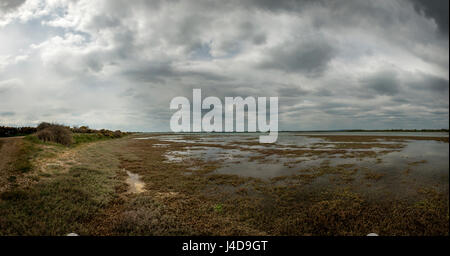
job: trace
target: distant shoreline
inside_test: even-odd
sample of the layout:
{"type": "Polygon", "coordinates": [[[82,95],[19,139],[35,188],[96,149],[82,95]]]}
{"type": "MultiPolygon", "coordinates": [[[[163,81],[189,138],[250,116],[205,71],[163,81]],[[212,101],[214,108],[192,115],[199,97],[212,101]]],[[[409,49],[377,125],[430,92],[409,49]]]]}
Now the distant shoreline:
{"type": "MultiPolygon", "coordinates": [[[[449,133],[449,129],[433,130],[427,130],[423,129],[425,130],[322,130],[300,131],[277,131],[280,133],[321,133],[344,132],[388,132],[399,133],[403,132],[418,133],[429,133],[433,132],[438,133],[449,133]]],[[[184,134],[208,134],[212,133],[221,134],[241,134],[262,133],[260,132],[177,132],[175,133],[184,134]]],[[[131,132],[134,133],[174,133],[176,132],[168,131],[147,131],[143,132],[131,132]]]]}

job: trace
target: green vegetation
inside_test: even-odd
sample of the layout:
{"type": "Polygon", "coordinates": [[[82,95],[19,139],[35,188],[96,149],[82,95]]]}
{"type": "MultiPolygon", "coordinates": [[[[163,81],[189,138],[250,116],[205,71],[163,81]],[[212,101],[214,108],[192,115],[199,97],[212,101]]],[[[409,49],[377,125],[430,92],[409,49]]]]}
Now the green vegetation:
{"type": "Polygon", "coordinates": [[[10,127],[0,126],[0,137],[27,136],[27,140],[38,143],[37,139],[44,142],[53,142],[68,146],[75,144],[75,145],[83,143],[90,142],[113,138],[120,138],[130,133],[121,132],[120,130],[112,131],[104,129],[99,130],[91,129],[87,126],[75,127],[71,128],[71,127],[54,123],[42,122],[36,128],[32,127],[10,127]],[[35,136],[28,136],[33,134],[35,136]]]}
{"type": "Polygon", "coordinates": [[[76,166],[72,167],[68,173],[63,173],[55,175],[27,188],[15,188],[0,194],[0,235],[62,235],[72,232],[76,232],[80,234],[88,234],[93,232],[89,223],[91,219],[99,214],[110,202],[114,197],[114,186],[117,181],[114,180],[114,172],[110,166],[101,168],[93,163],[93,158],[90,162],[91,167],[76,166]]]}
{"type": "Polygon", "coordinates": [[[214,210],[217,212],[222,212],[223,205],[221,204],[217,204],[214,206],[214,210]]]}
{"type": "Polygon", "coordinates": [[[53,124],[44,122],[39,124],[37,128],[37,132],[35,136],[31,135],[26,137],[26,139],[35,143],[39,143],[39,141],[46,142],[51,142],[61,144],[66,146],[75,145],[109,139],[116,138],[120,138],[124,136],[129,133],[121,132],[120,130],[112,131],[104,129],[98,130],[90,129],[86,126],[72,128],[58,124],[53,124]]]}
{"type": "MultiPolygon", "coordinates": [[[[364,186],[377,186],[384,174],[359,170],[353,165],[330,166],[325,163],[296,175],[272,178],[268,180],[232,175],[217,174],[213,172],[220,165],[220,161],[209,160],[208,162],[187,158],[180,162],[167,162],[164,156],[167,152],[182,151],[187,148],[206,146],[200,143],[164,142],[164,147],[152,146],[161,143],[155,135],[154,139],[130,141],[122,146],[121,167],[134,173],[138,173],[147,185],[146,192],[139,194],[136,198],[150,198],[154,207],[133,204],[133,208],[125,204],[122,209],[123,214],[117,214],[108,221],[112,224],[112,233],[121,235],[138,234],[144,235],[149,233],[163,235],[175,233],[197,235],[364,235],[374,232],[384,235],[441,235],[448,234],[448,195],[429,187],[430,193],[416,195],[407,199],[384,195],[382,190],[370,195],[361,192],[359,185],[353,186],[355,179],[364,186]],[[163,223],[168,228],[145,231],[146,227],[152,227],[153,214],[143,214],[147,211],[160,213],[162,205],[166,215],[163,223]],[[325,186],[313,186],[318,179],[326,181],[325,186]],[[185,175],[186,171],[193,166],[197,167],[195,171],[185,175]],[[196,223],[188,229],[181,224],[196,223]],[[373,195],[380,196],[383,200],[373,199],[373,195]]],[[[298,156],[310,153],[298,151],[298,156]]],[[[231,145],[221,145],[228,149],[231,145]]]]}
{"type": "Polygon", "coordinates": [[[115,188],[119,182],[116,178],[118,162],[107,150],[93,150],[89,149],[90,142],[122,137],[126,134],[104,130],[93,133],[75,134],[67,127],[55,124],[43,123],[35,135],[28,135],[24,138],[6,138],[0,140],[0,146],[3,150],[0,160],[0,235],[63,235],[70,232],[76,232],[80,234],[92,234],[96,228],[89,224],[94,216],[98,216],[111,201],[116,199],[115,188]],[[69,135],[72,141],[70,145],[60,138],[69,135]],[[66,158],[60,161],[61,156],[66,158]]]}
{"type": "MultiPolygon", "coordinates": [[[[73,232],[83,235],[364,235],[374,232],[384,235],[448,235],[448,195],[432,186],[416,188],[412,196],[397,198],[376,190],[389,177],[373,170],[358,169],[356,165],[346,164],[331,166],[325,160],[316,167],[300,171],[296,174],[266,180],[214,172],[223,162],[216,160],[202,160],[187,158],[180,162],[168,162],[166,156],[168,152],[182,151],[193,146],[211,146],[211,144],[160,141],[157,135],[147,140],[136,140],[128,138],[117,139],[119,134],[105,131],[73,133],[73,144],[69,147],[53,142],[44,142],[32,135],[15,141],[22,143],[16,155],[18,162],[30,164],[31,168],[24,172],[17,170],[0,177],[2,184],[12,183],[16,184],[0,191],[0,235],[63,235],[73,232]],[[146,185],[144,193],[131,193],[127,184],[127,171],[138,174],[146,185]],[[325,181],[325,186],[315,187],[314,182],[325,181]],[[365,192],[373,188],[371,196],[361,192],[361,187],[365,192]],[[356,187],[352,185],[355,180],[361,181],[356,187]]],[[[246,148],[267,155],[289,153],[246,148]]],[[[310,150],[294,150],[296,157],[311,154],[310,150]]],[[[229,149],[243,148],[238,145],[213,145],[229,149]]],[[[349,137],[339,142],[350,148],[349,137]]],[[[362,138],[358,137],[352,139],[361,143],[362,138]]],[[[355,148],[360,148],[359,143],[355,143],[355,148]]],[[[373,138],[365,139],[378,141],[373,138]]]]}
{"type": "Polygon", "coordinates": [[[28,135],[36,132],[37,130],[36,128],[32,127],[12,127],[0,126],[0,137],[4,137],[23,136],[28,135]]]}
{"type": "Polygon", "coordinates": [[[32,162],[33,154],[36,152],[37,148],[35,144],[28,142],[24,142],[17,155],[16,159],[13,163],[14,169],[19,172],[23,173],[28,172],[32,169],[32,165],[31,160],[32,162]]]}
{"type": "Polygon", "coordinates": [[[72,144],[73,142],[72,132],[71,132],[70,128],[62,125],[46,123],[44,122],[45,123],[41,123],[37,128],[38,132],[37,130],[36,136],[41,140],[45,142],[53,142],[68,146],[72,144]]]}
{"type": "Polygon", "coordinates": [[[111,139],[116,138],[120,138],[124,136],[124,133],[113,132],[111,133],[77,133],[73,134],[73,144],[75,145],[83,143],[93,142],[103,140],[111,139]]]}

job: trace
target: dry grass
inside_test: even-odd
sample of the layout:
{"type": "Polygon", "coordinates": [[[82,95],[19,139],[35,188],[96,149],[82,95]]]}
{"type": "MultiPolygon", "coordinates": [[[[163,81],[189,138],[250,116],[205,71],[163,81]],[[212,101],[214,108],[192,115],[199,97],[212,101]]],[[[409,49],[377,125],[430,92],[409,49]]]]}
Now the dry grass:
{"type": "MultiPolygon", "coordinates": [[[[138,234],[167,234],[236,235],[268,234],[273,235],[364,235],[371,232],[377,232],[384,235],[425,235],[448,234],[446,195],[435,192],[435,196],[426,196],[416,201],[425,201],[434,208],[428,209],[394,199],[386,199],[382,202],[374,201],[359,194],[351,188],[350,184],[358,170],[351,165],[332,167],[325,164],[312,170],[306,170],[296,175],[275,178],[268,181],[231,175],[216,174],[212,172],[221,163],[213,162],[192,161],[177,163],[167,162],[164,156],[167,152],[180,150],[193,144],[177,143],[167,143],[168,147],[157,147],[152,145],[162,143],[157,138],[147,140],[131,141],[126,145],[127,156],[123,156],[121,166],[141,175],[149,191],[140,196],[152,195],[152,202],[158,209],[167,211],[164,225],[169,228],[164,230],[158,229],[139,230],[138,234]],[[327,177],[332,182],[329,187],[321,191],[304,185],[310,184],[320,177],[327,177]],[[183,175],[194,163],[198,170],[189,175],[183,175]],[[219,204],[221,211],[216,210],[219,204]]],[[[149,216],[143,217],[141,210],[125,206],[127,215],[118,215],[118,219],[131,219],[138,227],[153,219],[149,216]]],[[[126,225],[127,229],[116,220],[119,229],[113,228],[115,234],[136,234],[132,225],[126,225]]],[[[374,173],[368,176],[378,179],[382,176],[374,173]]]]}
{"type": "Polygon", "coordinates": [[[366,171],[365,174],[364,173],[366,179],[371,180],[377,181],[381,179],[381,178],[385,176],[383,173],[379,173],[370,171],[366,171]]]}

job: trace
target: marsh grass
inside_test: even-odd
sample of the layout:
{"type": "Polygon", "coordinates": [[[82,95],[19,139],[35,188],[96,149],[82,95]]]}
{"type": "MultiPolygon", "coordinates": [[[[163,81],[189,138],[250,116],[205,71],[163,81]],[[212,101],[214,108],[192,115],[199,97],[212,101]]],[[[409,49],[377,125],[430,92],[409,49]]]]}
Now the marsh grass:
{"type": "MultiPolygon", "coordinates": [[[[409,201],[386,197],[376,201],[368,197],[353,186],[354,179],[366,173],[349,164],[330,166],[326,160],[315,168],[300,170],[297,174],[266,180],[242,176],[214,173],[223,162],[213,159],[187,158],[180,162],[168,162],[165,156],[169,152],[185,150],[196,144],[188,143],[164,142],[165,147],[156,146],[162,143],[157,136],[147,140],[136,140],[125,138],[114,140],[106,140],[83,136],[75,146],[69,147],[46,143],[35,143],[37,155],[30,161],[42,160],[45,168],[57,169],[39,173],[40,180],[25,186],[20,185],[0,193],[0,235],[62,235],[73,232],[85,235],[364,235],[373,232],[383,235],[448,235],[448,195],[430,187],[424,187],[417,190],[417,196],[409,201]],[[128,186],[125,182],[127,175],[125,170],[139,174],[145,185],[145,192],[134,194],[128,193],[128,186]],[[66,173],[52,165],[48,166],[49,160],[63,161],[62,154],[72,156],[77,161],[70,165],[66,173]],[[326,187],[313,186],[315,181],[326,178],[326,187]]],[[[312,153],[299,148],[294,154],[303,155],[312,153]]],[[[267,150],[264,154],[280,153],[285,155],[289,152],[267,150]]],[[[238,145],[215,145],[234,150],[238,145]]],[[[367,184],[377,184],[373,179],[360,179],[367,184]]],[[[361,155],[350,155],[347,157],[358,157],[361,155]]]]}
{"type": "Polygon", "coordinates": [[[108,176],[103,172],[95,170],[83,168],[74,168],[67,174],[56,177],[50,181],[37,184],[29,188],[18,188],[10,191],[4,192],[0,195],[0,213],[1,217],[0,226],[0,234],[5,235],[62,235],[72,232],[76,232],[80,234],[89,234],[88,230],[83,224],[88,223],[90,219],[108,203],[112,191],[109,188],[108,176]]]}
{"type": "Polygon", "coordinates": [[[112,137],[104,135],[100,133],[76,133],[73,135],[74,145],[78,145],[83,143],[87,143],[104,140],[111,139],[112,139],[112,137]]]}
{"type": "Polygon", "coordinates": [[[28,142],[24,142],[21,148],[20,148],[16,158],[13,164],[14,168],[17,172],[24,173],[31,171],[32,167],[32,163],[31,162],[34,155],[37,150],[37,148],[35,144],[28,142]]]}
{"type": "MultiPolygon", "coordinates": [[[[354,165],[346,164],[332,167],[325,161],[315,169],[303,170],[297,174],[268,180],[213,173],[220,163],[212,159],[208,161],[193,160],[178,162],[167,162],[164,156],[167,152],[179,151],[194,144],[170,143],[165,147],[157,147],[152,145],[162,143],[156,138],[142,141],[129,141],[124,148],[132,158],[125,157],[121,159],[121,166],[140,175],[147,185],[148,194],[168,193],[174,196],[160,197],[153,197],[154,201],[168,209],[172,225],[176,223],[196,223],[187,230],[188,234],[219,235],[362,235],[374,232],[384,235],[427,235],[448,234],[448,197],[444,194],[435,191],[411,202],[397,199],[393,197],[374,200],[361,194],[352,185],[360,172],[354,165]],[[316,187],[309,185],[322,177],[326,177],[329,182],[327,187],[316,187]],[[194,165],[196,169],[189,175],[183,175],[184,171],[194,165]],[[423,201],[427,203],[416,203],[423,201]]],[[[127,229],[120,229],[121,234],[134,233],[133,229],[129,224],[127,229]]],[[[360,181],[371,184],[377,180],[369,179],[360,181]]],[[[168,229],[157,234],[172,234],[168,229]]],[[[370,177],[381,177],[377,172],[370,177]]],[[[361,157],[356,154],[347,157],[361,157]]],[[[361,172],[363,179],[366,172],[361,172]]]]}
{"type": "Polygon", "coordinates": [[[54,143],[45,143],[30,137],[23,140],[23,144],[16,159],[16,168],[17,176],[8,180],[16,184],[0,194],[0,235],[64,235],[71,232],[75,232],[83,235],[95,233],[95,228],[92,224],[92,219],[102,213],[116,198],[115,187],[122,182],[117,179],[118,163],[109,147],[104,147],[100,142],[92,148],[93,144],[84,144],[82,150],[77,147],[67,147],[54,143]],[[61,172],[56,166],[44,164],[49,160],[59,157],[62,153],[67,154],[74,154],[78,162],[70,164],[67,172],[61,172]],[[36,160],[44,163],[42,168],[50,170],[44,172],[36,166],[36,160]],[[26,176],[22,175],[23,170],[27,170],[26,176]],[[16,183],[16,178],[25,181],[16,183]]]}
{"type": "Polygon", "coordinates": [[[379,173],[371,171],[366,171],[365,174],[364,173],[366,179],[377,181],[384,177],[386,175],[382,173],[379,173]]]}

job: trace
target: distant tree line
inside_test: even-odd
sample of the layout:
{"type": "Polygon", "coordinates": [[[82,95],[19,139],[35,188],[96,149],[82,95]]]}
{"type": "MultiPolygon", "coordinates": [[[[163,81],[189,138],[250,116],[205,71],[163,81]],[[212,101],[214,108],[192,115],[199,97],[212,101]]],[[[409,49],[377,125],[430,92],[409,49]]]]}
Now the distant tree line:
{"type": "Polygon", "coordinates": [[[70,145],[79,141],[83,141],[95,139],[108,138],[118,138],[122,137],[128,133],[121,132],[120,130],[112,131],[104,129],[99,130],[91,129],[87,126],[75,127],[71,128],[71,127],[58,124],[44,122],[38,125],[37,130],[36,136],[42,141],[47,142],[54,142],[65,145],[70,145]],[[87,135],[80,136],[85,133],[87,135]]]}
{"type": "Polygon", "coordinates": [[[70,130],[74,133],[92,133],[101,134],[105,136],[115,138],[121,137],[126,133],[119,130],[111,131],[112,130],[103,129],[99,130],[91,129],[87,126],[83,126],[79,127],[75,126],[70,130]]]}
{"type": "Polygon", "coordinates": [[[373,130],[354,129],[352,130],[344,130],[342,131],[351,132],[449,132],[449,130],[447,129],[397,129],[373,130]]]}
{"type": "Polygon", "coordinates": [[[286,130],[280,132],[449,132],[449,129],[384,129],[374,130],[354,129],[345,129],[341,130],[300,130],[302,131],[296,130],[286,130]]]}
{"type": "Polygon", "coordinates": [[[0,137],[6,137],[19,136],[23,136],[31,134],[37,132],[37,128],[33,127],[14,127],[0,126],[0,137]]]}
{"type": "Polygon", "coordinates": [[[0,137],[24,136],[33,134],[40,140],[46,142],[54,142],[65,145],[70,145],[79,141],[91,141],[95,139],[112,138],[119,138],[130,133],[122,132],[119,130],[113,131],[105,129],[97,130],[91,129],[87,126],[75,127],[66,126],[54,123],[42,122],[36,127],[12,127],[0,126],[0,137]]]}

